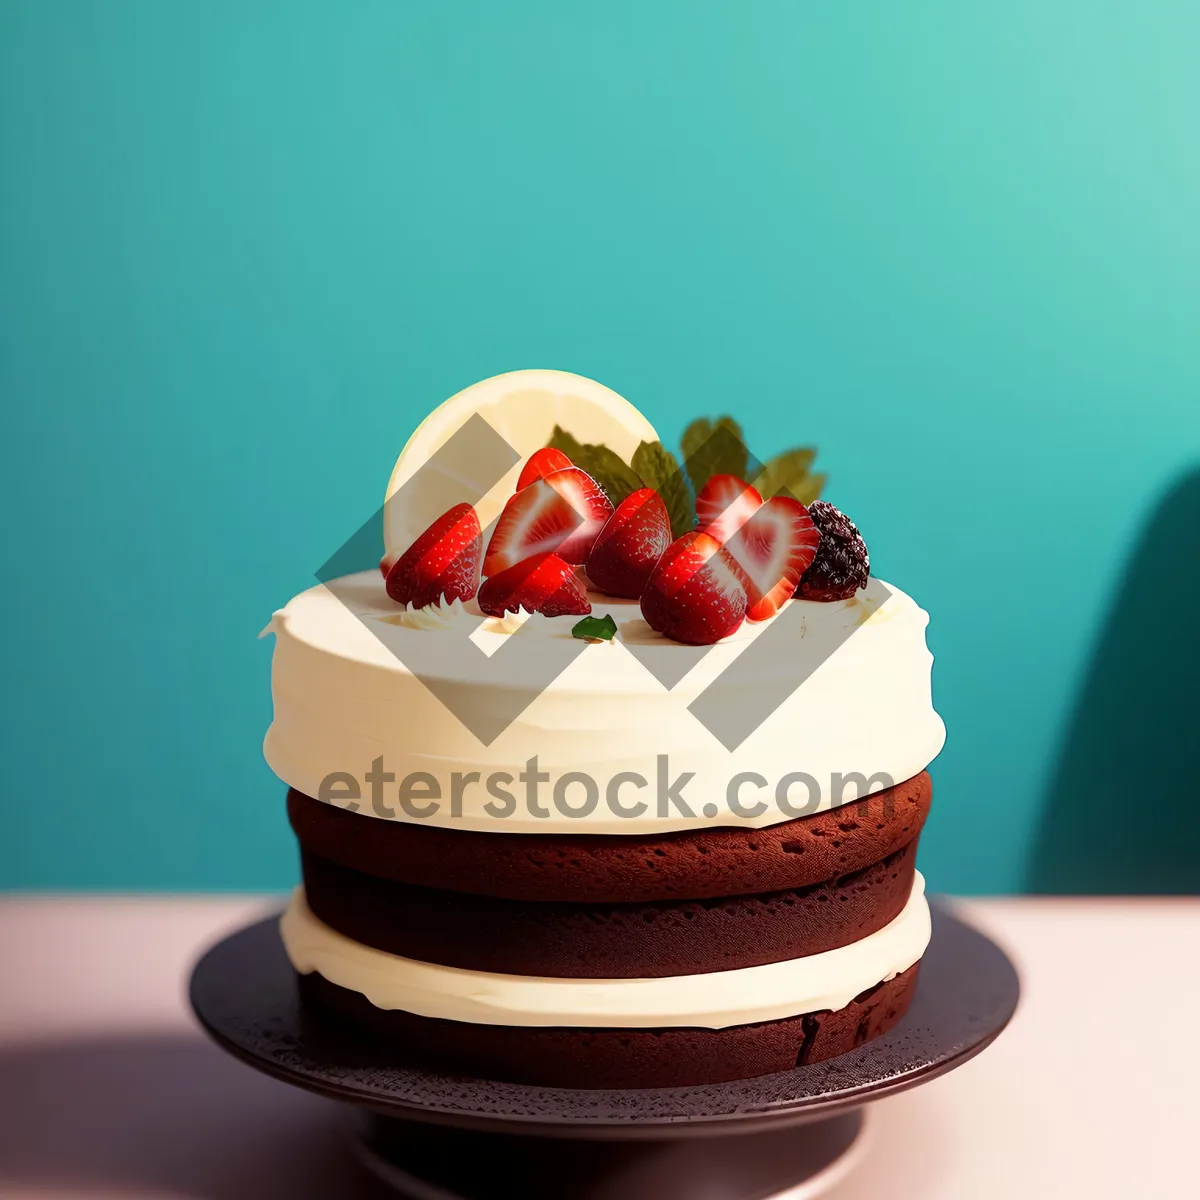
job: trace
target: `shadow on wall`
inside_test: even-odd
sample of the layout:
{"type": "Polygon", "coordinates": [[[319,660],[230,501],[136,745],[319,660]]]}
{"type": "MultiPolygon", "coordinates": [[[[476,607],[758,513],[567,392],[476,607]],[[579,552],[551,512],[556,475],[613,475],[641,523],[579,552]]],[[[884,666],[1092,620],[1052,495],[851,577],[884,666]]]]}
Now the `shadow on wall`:
{"type": "Polygon", "coordinates": [[[1043,810],[1025,888],[1034,893],[1126,893],[1175,894],[1200,892],[1200,620],[1200,466],[1173,485],[1143,531],[1095,651],[1043,810]]]}

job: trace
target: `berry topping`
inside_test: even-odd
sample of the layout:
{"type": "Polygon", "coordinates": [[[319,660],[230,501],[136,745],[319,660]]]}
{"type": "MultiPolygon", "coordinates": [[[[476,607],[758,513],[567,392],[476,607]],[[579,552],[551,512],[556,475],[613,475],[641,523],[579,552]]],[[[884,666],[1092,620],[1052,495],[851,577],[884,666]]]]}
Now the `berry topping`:
{"type": "Polygon", "coordinates": [[[726,549],[746,573],[748,597],[747,620],[760,621],[774,616],[795,591],[799,581],[818,553],[821,535],[805,507],[790,497],[776,496],[760,506],[726,544],[726,549]]]}
{"type": "Polygon", "coordinates": [[[740,528],[763,504],[763,498],[757,490],[736,475],[720,474],[711,477],[698,492],[696,498],[696,510],[699,528],[723,544],[727,543],[740,528]]]}
{"type": "Polygon", "coordinates": [[[829,502],[816,501],[809,508],[809,515],[822,536],[815,558],[802,576],[796,594],[803,599],[817,601],[834,601],[851,598],[858,589],[866,585],[870,572],[869,555],[865,543],[853,522],[829,502]]]}
{"type": "Polygon", "coordinates": [[[503,570],[487,579],[479,590],[478,600],[481,610],[490,616],[501,617],[506,612],[521,609],[550,616],[591,614],[591,605],[571,565],[554,553],[539,553],[503,570]]]}
{"type": "Polygon", "coordinates": [[[654,568],[672,541],[668,511],[660,496],[650,488],[640,488],[627,497],[612,514],[598,536],[587,558],[586,569],[589,580],[598,589],[612,595],[635,599],[640,596],[654,568]]]}
{"type": "Polygon", "coordinates": [[[510,498],[499,518],[489,543],[483,565],[483,575],[489,576],[505,570],[534,555],[551,552],[572,564],[582,564],[613,509],[607,497],[596,481],[577,467],[569,467],[533,481],[510,498]]]}
{"type": "Polygon", "coordinates": [[[703,531],[692,531],[682,536],[669,546],[652,573],[641,597],[641,613],[653,629],[678,641],[695,644],[710,644],[733,633],[741,625],[746,611],[747,595],[743,572],[715,538],[703,531]]]}
{"type": "Polygon", "coordinates": [[[476,512],[471,504],[463,503],[451,508],[426,529],[400,558],[387,569],[385,586],[389,597],[398,602],[419,609],[440,601],[470,600],[478,588],[482,533],[476,512]]]}
{"type": "Polygon", "coordinates": [[[554,472],[568,468],[573,465],[570,458],[561,450],[553,447],[545,447],[534,452],[525,463],[517,482],[517,491],[521,490],[537,479],[542,478],[554,472]]]}

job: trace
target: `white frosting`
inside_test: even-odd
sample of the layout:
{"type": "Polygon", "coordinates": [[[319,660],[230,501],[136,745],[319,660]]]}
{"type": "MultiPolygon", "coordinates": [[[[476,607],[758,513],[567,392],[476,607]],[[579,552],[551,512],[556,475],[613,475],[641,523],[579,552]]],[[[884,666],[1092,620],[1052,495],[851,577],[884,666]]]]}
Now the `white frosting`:
{"type": "MultiPolygon", "coordinates": [[[[720,703],[736,708],[758,686],[811,673],[735,750],[727,750],[687,707],[773,623],[747,624],[709,652],[669,691],[631,654],[630,645],[655,643],[665,655],[696,653],[651,632],[634,602],[593,595],[594,613],[612,613],[619,627],[615,644],[589,644],[491,744],[484,745],[403,663],[417,640],[446,637],[443,620],[479,622],[460,607],[420,619],[389,600],[378,572],[367,572],[304,591],[273,616],[267,631],[276,635],[272,674],[274,718],[263,747],[268,763],[283,782],[319,798],[323,779],[343,771],[358,780],[363,796],[357,812],[387,819],[413,819],[396,802],[399,784],[390,782],[379,812],[370,804],[364,778],[377,758],[397,780],[418,771],[437,779],[443,797],[429,823],[501,833],[573,832],[643,834],[716,825],[768,825],[859,798],[857,779],[835,792],[834,773],[905,780],[922,771],[943,747],[944,727],[931,702],[931,655],[924,640],[928,617],[908,596],[873,579],[853,600],[834,603],[789,602],[802,612],[801,636],[756,672],[752,681],[722,693],[720,703]],[[550,802],[556,780],[570,772],[585,772],[598,782],[602,800],[587,817],[566,817],[550,802]],[[488,814],[486,780],[495,771],[510,774],[517,812],[503,819],[488,814]],[[658,800],[657,775],[660,755],[667,755],[669,779],[692,772],[682,794],[693,815],[658,800]],[[617,794],[623,806],[648,805],[637,819],[622,818],[607,804],[606,785],[620,772],[636,772],[648,782],[644,789],[627,782],[617,794]],[[533,756],[549,778],[539,786],[541,817],[530,811],[519,775],[533,756]],[[733,799],[744,808],[765,800],[766,811],[748,819],[729,806],[728,784],[738,772],[753,772],[767,780],[766,788],[747,781],[733,799]],[[803,771],[816,780],[818,796],[794,783],[791,812],[774,802],[779,779],[803,771]],[[451,775],[477,771],[483,781],[463,788],[460,816],[450,812],[451,775]]],[[[486,653],[442,681],[480,713],[494,711],[505,687],[488,655],[510,638],[515,621],[481,623],[471,637],[486,653]]],[[[516,637],[569,638],[574,619],[533,617],[516,637]]],[[[565,803],[576,804],[582,796],[573,784],[565,803]]]]}
{"type": "Polygon", "coordinates": [[[386,619],[399,626],[419,630],[429,630],[452,627],[468,622],[473,628],[474,622],[462,601],[457,598],[448,603],[435,603],[419,608],[413,608],[406,605],[401,607],[386,619]]]}
{"type": "Polygon", "coordinates": [[[279,926],[292,967],[302,974],[316,971],[333,984],[361,993],[376,1007],[471,1023],[509,1026],[617,1028],[697,1027],[715,1029],[846,1007],[858,994],[905,971],[920,959],[931,937],[930,915],[921,875],[916,872],[911,896],[902,912],[887,926],[852,944],[815,955],[754,967],[696,975],[643,979],[567,979],[497,974],[419,962],[362,945],[329,928],[312,914],[298,888],[279,926]]]}
{"type": "MultiPolygon", "coordinates": [[[[472,635],[478,627],[480,633],[509,634],[516,633],[533,614],[522,607],[506,612],[500,617],[484,617],[475,604],[469,608],[458,598],[447,604],[435,603],[419,608],[396,606],[394,610],[377,619],[403,629],[428,630],[464,628],[472,635]]],[[[268,626],[260,637],[274,632],[273,624],[268,626]]],[[[495,640],[484,638],[485,645],[490,645],[495,640]]],[[[492,648],[498,648],[498,642],[492,648]]]]}

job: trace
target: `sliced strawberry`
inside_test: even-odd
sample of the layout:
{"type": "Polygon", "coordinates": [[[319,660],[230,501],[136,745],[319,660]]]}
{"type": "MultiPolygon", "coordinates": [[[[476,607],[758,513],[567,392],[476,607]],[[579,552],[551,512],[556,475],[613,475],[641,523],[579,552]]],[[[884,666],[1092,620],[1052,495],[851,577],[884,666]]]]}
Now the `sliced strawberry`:
{"type": "Polygon", "coordinates": [[[392,564],[386,575],[386,591],[393,600],[419,609],[440,601],[470,600],[478,589],[482,533],[476,512],[471,504],[463,503],[450,509],[425,530],[401,557],[392,564]]]}
{"type": "Polygon", "coordinates": [[[576,467],[569,467],[534,481],[511,497],[501,514],[488,545],[483,565],[483,575],[491,576],[537,554],[554,553],[569,563],[582,564],[613,509],[607,497],[592,477],[576,467]]]}
{"type": "Polygon", "coordinates": [[[591,606],[585,591],[578,581],[573,566],[554,553],[540,553],[520,562],[488,578],[479,590],[478,602],[483,613],[497,617],[520,608],[549,616],[590,614],[591,606]]]}
{"type": "Polygon", "coordinates": [[[741,570],[715,538],[699,530],[686,533],[669,546],[652,573],[641,597],[641,610],[648,624],[657,631],[678,641],[695,644],[710,644],[733,633],[743,623],[747,602],[745,580],[741,570]]]}
{"type": "Polygon", "coordinates": [[[776,496],[762,504],[732,537],[725,548],[746,574],[748,598],[747,620],[758,621],[774,616],[794,592],[801,577],[816,557],[821,535],[805,507],[792,497],[776,496]]]}
{"type": "Polygon", "coordinates": [[[587,558],[586,569],[589,580],[598,589],[612,595],[635,599],[640,596],[653,570],[672,541],[668,510],[660,497],[652,488],[642,488],[635,491],[618,506],[600,532],[587,558]]]}
{"type": "Polygon", "coordinates": [[[554,472],[568,468],[573,465],[565,453],[555,448],[545,447],[534,452],[526,462],[517,481],[516,490],[519,491],[537,479],[547,476],[554,472]]]}
{"type": "Polygon", "coordinates": [[[391,556],[385,554],[381,559],[379,565],[379,569],[385,581],[395,561],[391,556]]]}
{"type": "Polygon", "coordinates": [[[737,531],[763,503],[763,498],[755,488],[736,476],[729,474],[713,475],[696,496],[696,509],[699,529],[710,534],[721,544],[727,543],[737,531]]]}

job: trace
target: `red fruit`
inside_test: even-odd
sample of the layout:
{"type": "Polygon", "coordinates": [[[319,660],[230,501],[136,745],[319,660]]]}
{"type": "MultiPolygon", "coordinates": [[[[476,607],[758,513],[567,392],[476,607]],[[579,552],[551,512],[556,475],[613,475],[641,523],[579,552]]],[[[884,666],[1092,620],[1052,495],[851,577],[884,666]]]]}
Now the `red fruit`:
{"type": "Polygon", "coordinates": [[[730,539],[725,548],[744,571],[747,579],[748,607],[747,620],[760,621],[774,616],[795,591],[801,577],[816,557],[821,535],[805,507],[793,498],[778,495],[762,504],[730,539]]]}
{"type": "Polygon", "coordinates": [[[482,531],[473,506],[464,502],[450,509],[425,530],[401,557],[393,563],[387,573],[385,586],[389,596],[397,602],[422,608],[441,600],[470,600],[478,589],[482,531]]]}
{"type": "Polygon", "coordinates": [[[741,570],[715,538],[703,531],[692,531],[682,536],[669,546],[652,573],[641,598],[641,610],[648,624],[657,631],[678,641],[696,644],[710,644],[733,633],[743,623],[747,602],[745,579],[741,570]]]}
{"type": "Polygon", "coordinates": [[[763,503],[762,495],[751,485],[731,474],[713,475],[696,496],[696,509],[699,529],[710,534],[721,544],[727,543],[739,529],[763,503]]]}
{"type": "Polygon", "coordinates": [[[555,448],[545,447],[534,452],[526,462],[517,481],[516,490],[519,491],[537,479],[547,476],[554,472],[571,467],[571,461],[565,453],[555,448]]]}
{"type": "Polygon", "coordinates": [[[500,516],[488,545],[483,565],[483,575],[491,576],[537,554],[554,553],[569,563],[578,564],[583,562],[613,509],[606,495],[593,478],[578,468],[569,467],[534,481],[511,497],[500,516]]]}
{"type": "Polygon", "coordinates": [[[620,504],[601,530],[587,558],[586,569],[589,580],[598,589],[612,595],[635,599],[640,596],[653,570],[672,541],[668,511],[660,496],[652,488],[642,488],[635,491],[620,504]]]}
{"type": "Polygon", "coordinates": [[[380,561],[379,566],[382,576],[386,579],[395,561],[389,555],[385,554],[380,561]]]}
{"type": "Polygon", "coordinates": [[[549,616],[590,614],[591,605],[583,588],[578,581],[573,566],[554,553],[541,553],[520,562],[488,578],[479,590],[478,602],[483,613],[497,617],[520,608],[549,616]]]}

